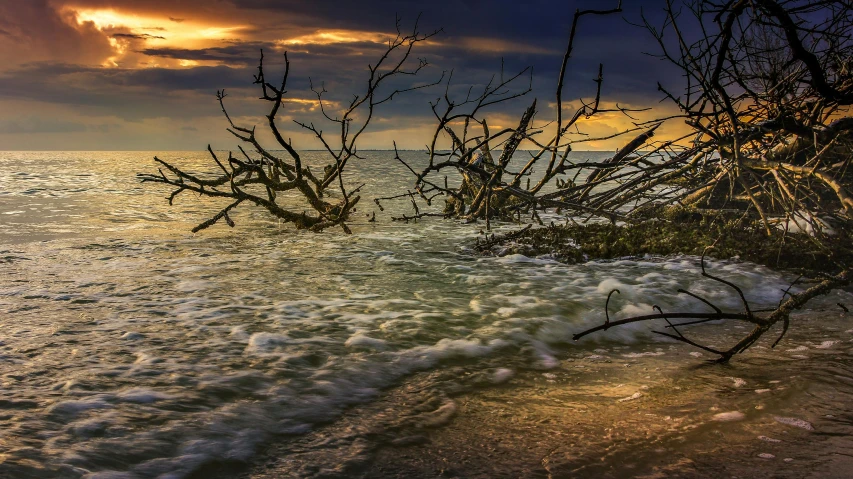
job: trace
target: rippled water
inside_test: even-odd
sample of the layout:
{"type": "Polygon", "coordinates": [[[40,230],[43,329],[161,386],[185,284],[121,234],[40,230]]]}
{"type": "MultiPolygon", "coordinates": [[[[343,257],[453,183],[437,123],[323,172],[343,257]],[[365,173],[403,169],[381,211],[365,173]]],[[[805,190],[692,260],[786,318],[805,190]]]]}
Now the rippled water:
{"type": "MultiPolygon", "coordinates": [[[[550,368],[568,351],[594,349],[604,335],[578,345],[570,342],[571,333],[602,319],[602,305],[608,290],[620,288],[613,309],[625,314],[651,309],[651,304],[696,308],[668,294],[684,286],[726,306],[737,307],[728,292],[699,278],[696,257],[611,261],[568,266],[544,258],[471,256],[465,248],[483,227],[436,220],[403,225],[389,220],[408,206],[387,204],[384,213],[373,206],[372,197],[403,191],[410,180],[387,152],[372,152],[351,180],[366,183],[360,211],[366,221],[353,224],[354,234],[296,232],[251,209],[234,215],[237,229],[219,225],[195,236],[187,232],[217,208],[214,203],[186,196],[170,208],[164,198],[168,191],[139,184],[134,174],[153,170],[152,153],[16,153],[0,152],[0,269],[0,477],[184,477],[215,461],[246,461],[275,436],[303,434],[338,417],[346,407],[371,401],[384,389],[419,371],[438,371],[457,364],[529,355],[532,367],[550,368]],[[367,223],[366,219],[376,209],[377,223],[367,223]]],[[[712,269],[744,286],[757,307],[774,304],[791,278],[752,264],[715,260],[712,269]]],[[[647,324],[608,332],[607,338],[630,344],[651,342],[647,324]]],[[[200,165],[207,161],[201,153],[164,153],[160,157],[200,165]]]]}

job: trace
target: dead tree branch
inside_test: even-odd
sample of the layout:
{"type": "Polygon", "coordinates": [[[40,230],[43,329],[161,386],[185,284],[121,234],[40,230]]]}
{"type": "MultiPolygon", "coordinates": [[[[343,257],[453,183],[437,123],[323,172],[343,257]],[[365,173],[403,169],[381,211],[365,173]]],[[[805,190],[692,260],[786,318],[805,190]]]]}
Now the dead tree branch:
{"type": "Polygon", "coordinates": [[[700,301],[714,310],[713,312],[698,312],[681,311],[666,313],[656,306],[657,313],[634,316],[614,321],[610,319],[608,308],[611,295],[619,290],[614,290],[609,293],[605,307],[605,323],[575,334],[572,339],[577,340],[594,333],[633,323],[663,319],[667,324],[666,328],[673,330],[675,334],[654,330],[655,333],[706,351],[719,356],[715,361],[719,363],[726,363],[735,355],[741,353],[757,342],[761,336],[779,322],[783,323],[782,331],[771,347],[775,347],[782,339],[788,330],[790,321],[790,313],[801,308],[815,297],[827,294],[833,290],[850,284],[853,279],[853,268],[848,268],[833,276],[827,277],[815,285],[797,294],[789,294],[790,288],[784,292],[779,306],[766,315],[757,315],[752,312],[741,288],[729,281],[706,272],[705,255],[699,260],[703,276],[708,278],[736,291],[742,301],[744,309],[738,312],[726,312],[709,301],[691,292],[681,289],[677,291],[700,301]],[[703,345],[685,336],[678,328],[723,320],[735,320],[753,324],[753,329],[737,343],[728,349],[720,350],[703,345]],[[675,324],[670,320],[687,320],[675,324]]]}
{"type": "Polygon", "coordinates": [[[181,193],[192,192],[202,196],[231,200],[229,205],[192,230],[196,232],[209,227],[224,219],[229,226],[235,226],[228,213],[245,202],[264,208],[272,215],[301,229],[306,228],[316,231],[339,225],[345,232],[350,233],[347,223],[360,199],[359,188],[349,188],[343,178],[344,170],[353,158],[358,158],[357,142],[372,121],[379,105],[390,101],[398,95],[436,85],[443,80],[388,89],[395,78],[417,75],[429,65],[425,59],[412,60],[412,54],[416,46],[440,32],[420,33],[416,22],[410,33],[402,33],[398,17],[396,36],[390,40],[380,58],[368,68],[369,74],[365,90],[353,96],[352,101],[338,114],[332,113],[323,95],[326,91],[312,87],[324,119],[334,125],[339,133],[332,138],[323,135],[323,130],[312,122],[293,120],[298,127],[311,133],[325,151],[329,162],[323,169],[324,174],[318,177],[304,161],[296,147],[286,140],[277,119],[285,103],[290,69],[289,57],[284,53],[284,72],[279,82],[272,83],[265,68],[262,50],[253,84],[260,86],[260,100],[272,103],[266,118],[266,125],[284,156],[262,145],[256,135],[256,127],[235,124],[225,105],[226,91],[218,91],[216,96],[223,114],[228,122],[228,131],[248,148],[239,147],[241,158],[235,157],[230,151],[226,160],[222,162],[208,145],[208,150],[217,172],[204,174],[190,173],[173,164],[155,157],[155,161],[163,167],[158,174],[138,174],[141,181],[167,185],[175,188],[168,198],[170,205],[181,193]],[[338,200],[330,200],[330,189],[334,186],[341,193],[338,200]]]}

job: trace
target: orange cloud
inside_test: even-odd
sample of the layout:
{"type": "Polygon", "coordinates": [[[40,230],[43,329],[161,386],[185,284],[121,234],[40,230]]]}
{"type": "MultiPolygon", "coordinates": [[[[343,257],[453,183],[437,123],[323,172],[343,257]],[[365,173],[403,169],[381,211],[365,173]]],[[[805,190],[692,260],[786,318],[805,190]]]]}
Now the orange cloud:
{"type": "Polygon", "coordinates": [[[350,30],[318,30],[316,32],[291,38],[278,40],[274,43],[284,46],[293,45],[324,45],[346,43],[368,42],[373,43],[385,43],[389,38],[389,34],[385,33],[350,30]]]}
{"type": "Polygon", "coordinates": [[[103,66],[154,66],[185,67],[198,66],[199,62],[186,59],[177,59],[169,65],[154,64],[132,57],[135,49],[129,48],[134,42],[143,44],[147,47],[163,47],[202,48],[220,44],[224,40],[239,40],[240,31],[245,29],[245,25],[216,25],[201,23],[197,21],[174,22],[167,16],[160,17],[149,14],[140,14],[112,9],[100,9],[82,8],[66,5],[60,11],[74,26],[80,28],[92,26],[110,37],[109,40],[114,54],[104,60],[103,66]],[[128,65],[128,60],[137,60],[136,65],[128,65]]]}
{"type": "MultiPolygon", "coordinates": [[[[284,98],[281,103],[290,104],[296,107],[290,109],[297,111],[319,111],[320,104],[319,100],[315,99],[291,98],[284,98]]],[[[323,106],[327,113],[331,115],[336,110],[340,108],[341,104],[338,102],[323,99],[323,106]]]]}

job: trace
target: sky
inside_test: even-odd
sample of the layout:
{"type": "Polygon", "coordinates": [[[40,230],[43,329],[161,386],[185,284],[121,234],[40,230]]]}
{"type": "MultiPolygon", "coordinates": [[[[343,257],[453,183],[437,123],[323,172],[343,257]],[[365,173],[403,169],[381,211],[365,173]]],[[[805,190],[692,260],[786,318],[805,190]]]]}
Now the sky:
{"type": "MultiPolygon", "coordinates": [[[[257,99],[259,92],[252,82],[262,48],[269,77],[278,79],[283,69],[283,53],[287,50],[291,65],[286,98],[278,118],[280,127],[298,149],[317,149],[320,145],[292,120],[311,121],[331,132],[333,125],[323,125],[309,81],[325,86],[330,112],[363,90],[369,66],[383,53],[385,42],[394,35],[397,15],[403,31],[409,32],[420,15],[419,31],[443,30],[417,47],[413,55],[430,63],[417,77],[402,79],[412,86],[429,83],[453,71],[450,93],[462,97],[469,87],[481,88],[495,75],[533,67],[531,94],[490,109],[487,116],[492,128],[517,124],[520,113],[536,98],[540,109],[536,125],[552,120],[557,79],[575,8],[614,8],[616,0],[417,1],[191,0],[0,0],[0,150],[203,150],[209,144],[218,149],[233,149],[238,142],[229,133],[214,93],[226,88],[228,113],[241,125],[262,127],[270,105],[257,99]]],[[[604,64],[603,106],[655,107],[655,116],[671,107],[663,103],[655,85],[675,79],[671,66],[647,53],[658,52],[650,33],[631,24],[640,21],[640,9],[652,20],[659,19],[662,0],[624,0],[623,14],[582,18],[563,93],[566,113],[594,96],[598,63],[604,64]]],[[[413,91],[379,107],[366,135],[359,142],[360,149],[391,149],[395,140],[400,148],[419,149],[429,142],[436,123],[429,104],[445,93],[446,85],[413,91]]],[[[630,118],[610,113],[585,121],[581,131],[594,137],[611,134],[631,126],[630,118]]],[[[575,149],[617,149],[628,138],[584,143],[575,149]]],[[[659,131],[662,137],[680,131],[677,124],[659,131]]],[[[635,118],[650,118],[651,113],[637,113],[635,118]]]]}

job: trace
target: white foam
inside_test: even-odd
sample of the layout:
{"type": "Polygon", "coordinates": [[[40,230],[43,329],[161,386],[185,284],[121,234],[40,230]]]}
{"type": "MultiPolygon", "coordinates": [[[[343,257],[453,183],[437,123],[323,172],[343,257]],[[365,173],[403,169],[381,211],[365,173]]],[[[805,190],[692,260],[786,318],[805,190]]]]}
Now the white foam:
{"type": "Polygon", "coordinates": [[[729,422],[740,421],[745,419],[745,414],[741,412],[737,411],[732,411],[715,414],[711,419],[712,421],[723,422],[729,422]]]}
{"type": "Polygon", "coordinates": [[[387,342],[384,340],[370,337],[361,332],[360,332],[353,335],[346,340],[345,345],[346,347],[364,348],[376,350],[384,350],[388,348],[387,342]]]}
{"type": "Polygon", "coordinates": [[[816,217],[805,211],[798,211],[795,216],[783,219],[782,218],[771,221],[776,223],[776,228],[792,233],[804,233],[812,236],[815,232],[814,224],[817,224],[822,234],[834,235],[836,232],[824,219],[816,217]]]}
{"type": "Polygon", "coordinates": [[[773,418],[779,423],[796,427],[807,430],[811,431],[815,430],[812,424],[807,421],[795,418],[789,417],[784,417],[774,416],[773,418]]]}
{"type": "Polygon", "coordinates": [[[483,285],[493,283],[500,279],[498,276],[490,275],[463,274],[462,274],[458,275],[463,281],[465,284],[472,285],[483,285]]]}
{"type": "Polygon", "coordinates": [[[503,341],[499,340],[490,341],[484,345],[481,339],[473,339],[469,340],[463,339],[451,339],[445,338],[438,341],[434,346],[423,348],[423,351],[435,353],[439,358],[447,358],[456,356],[467,357],[480,357],[488,354],[496,348],[507,344],[503,341]]]}
{"type": "Polygon", "coordinates": [[[655,312],[651,304],[643,303],[639,303],[635,304],[627,304],[621,308],[617,314],[618,317],[625,317],[643,315],[647,314],[651,314],[655,312]]]}
{"type": "Polygon", "coordinates": [[[510,380],[515,374],[513,370],[506,368],[498,368],[491,374],[490,382],[494,384],[502,384],[510,380]]]}
{"type": "Polygon", "coordinates": [[[628,296],[633,296],[634,288],[614,278],[607,278],[599,283],[595,290],[599,293],[605,295],[609,294],[613,289],[618,289],[621,293],[614,293],[614,296],[618,297],[617,294],[628,296]]]}
{"type": "Polygon", "coordinates": [[[61,401],[53,404],[46,409],[46,412],[50,414],[56,414],[68,416],[73,416],[86,411],[96,409],[105,409],[113,407],[109,400],[113,397],[108,395],[98,395],[79,400],[75,400],[61,401]]]}
{"type": "Polygon", "coordinates": [[[144,366],[162,363],[164,360],[145,352],[136,353],[137,358],[133,364],[144,366]]]}
{"type": "Polygon", "coordinates": [[[552,369],[559,366],[559,361],[553,354],[550,348],[543,342],[536,340],[531,340],[530,344],[534,349],[535,355],[537,359],[533,367],[540,369],[552,369]]]}
{"type": "Polygon", "coordinates": [[[661,351],[656,351],[654,352],[632,353],[622,354],[621,356],[628,358],[636,358],[656,356],[662,356],[666,354],[661,351]]]}
{"type": "Polygon", "coordinates": [[[562,264],[549,257],[531,258],[521,254],[511,254],[496,258],[496,261],[500,263],[511,264],[517,264],[526,263],[548,265],[546,264],[558,265],[562,264]]]}
{"type": "Polygon", "coordinates": [[[644,395],[643,394],[639,392],[637,392],[632,395],[618,400],[616,401],[619,403],[626,402],[635,400],[640,398],[644,395]]]}
{"type": "Polygon", "coordinates": [[[509,342],[499,339],[493,339],[484,343],[480,338],[468,339],[455,339],[443,338],[433,345],[418,346],[395,353],[397,357],[397,363],[408,371],[432,367],[439,361],[454,358],[471,358],[487,356],[497,349],[507,346],[509,342]]]}
{"type": "Polygon", "coordinates": [[[758,439],[766,442],[777,443],[781,443],[782,441],[778,439],[771,438],[767,436],[765,436],[761,435],[763,436],[758,436],[758,439]]]}
{"type": "Polygon", "coordinates": [[[248,344],[245,350],[246,353],[257,353],[259,354],[268,353],[288,344],[290,339],[287,335],[263,332],[261,333],[253,333],[249,339],[248,344]]]}

